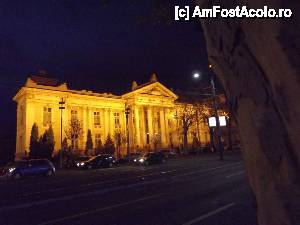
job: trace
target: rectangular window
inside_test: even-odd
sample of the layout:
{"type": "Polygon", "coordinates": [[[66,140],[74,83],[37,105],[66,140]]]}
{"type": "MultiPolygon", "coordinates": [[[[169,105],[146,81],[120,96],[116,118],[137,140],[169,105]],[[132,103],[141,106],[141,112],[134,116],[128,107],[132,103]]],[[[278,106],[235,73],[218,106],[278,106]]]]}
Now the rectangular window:
{"type": "Polygon", "coordinates": [[[119,128],[120,126],[120,114],[118,113],[114,113],[115,123],[115,128],[119,128]]]}
{"type": "Polygon", "coordinates": [[[77,120],[78,119],[77,115],[78,117],[78,112],[75,110],[71,110],[71,119],[73,120],[77,120]]]}
{"type": "Polygon", "coordinates": [[[44,106],[43,115],[43,126],[49,126],[51,124],[52,110],[51,108],[45,107],[44,106]]]}
{"type": "Polygon", "coordinates": [[[100,127],[101,123],[100,125],[100,112],[94,112],[94,126],[97,127],[95,128],[100,127]]]}

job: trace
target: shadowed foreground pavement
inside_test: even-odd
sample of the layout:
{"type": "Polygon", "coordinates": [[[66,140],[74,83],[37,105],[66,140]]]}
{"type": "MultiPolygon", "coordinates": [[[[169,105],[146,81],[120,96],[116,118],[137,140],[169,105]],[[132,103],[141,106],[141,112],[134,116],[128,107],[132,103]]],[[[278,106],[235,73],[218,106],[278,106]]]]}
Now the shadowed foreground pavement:
{"type": "Polygon", "coordinates": [[[75,225],[84,224],[88,225],[105,224],[135,224],[160,225],[171,224],[232,225],[256,225],[255,211],[252,207],[251,191],[245,178],[244,167],[239,153],[227,153],[223,162],[218,161],[216,155],[206,155],[172,159],[165,164],[145,167],[128,165],[113,168],[88,171],[59,171],[55,177],[51,178],[36,177],[15,181],[0,181],[0,225],[7,225],[75,225]]]}

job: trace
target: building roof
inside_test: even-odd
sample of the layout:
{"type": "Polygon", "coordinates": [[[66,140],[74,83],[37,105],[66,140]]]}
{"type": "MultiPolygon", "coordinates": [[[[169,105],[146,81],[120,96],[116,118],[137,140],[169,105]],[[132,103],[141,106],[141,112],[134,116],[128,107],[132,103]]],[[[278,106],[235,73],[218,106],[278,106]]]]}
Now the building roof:
{"type": "Polygon", "coordinates": [[[31,76],[30,79],[38,85],[51,86],[55,87],[59,86],[59,81],[60,80],[51,78],[40,76],[31,76]]]}

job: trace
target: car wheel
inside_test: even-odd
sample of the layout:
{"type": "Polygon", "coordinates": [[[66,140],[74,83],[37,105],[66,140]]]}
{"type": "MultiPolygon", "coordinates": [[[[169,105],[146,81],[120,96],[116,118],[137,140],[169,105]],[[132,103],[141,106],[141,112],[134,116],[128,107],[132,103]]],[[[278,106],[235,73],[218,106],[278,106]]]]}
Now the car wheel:
{"type": "Polygon", "coordinates": [[[14,181],[15,180],[19,180],[21,178],[21,174],[19,173],[15,173],[13,176],[14,181]]]}
{"type": "Polygon", "coordinates": [[[145,161],[144,165],[147,166],[149,165],[149,162],[147,161],[145,161]]]}
{"type": "Polygon", "coordinates": [[[46,176],[49,177],[53,176],[53,174],[54,174],[52,170],[49,169],[46,173],[46,176]]]}
{"type": "Polygon", "coordinates": [[[109,163],[109,167],[112,167],[113,165],[113,163],[109,163]]]}
{"type": "Polygon", "coordinates": [[[91,164],[90,166],[89,164],[87,167],[88,170],[91,170],[92,168],[91,164]]]}

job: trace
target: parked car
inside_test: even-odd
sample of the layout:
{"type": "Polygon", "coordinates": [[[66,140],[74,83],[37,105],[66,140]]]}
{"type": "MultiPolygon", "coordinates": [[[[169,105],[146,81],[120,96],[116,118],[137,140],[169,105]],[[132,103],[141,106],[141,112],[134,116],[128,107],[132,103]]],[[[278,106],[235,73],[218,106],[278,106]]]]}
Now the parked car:
{"type": "Polygon", "coordinates": [[[33,159],[35,160],[19,161],[8,164],[2,171],[2,173],[9,177],[16,179],[20,179],[22,177],[31,176],[44,175],[50,177],[54,175],[56,170],[53,164],[49,160],[45,159],[33,159]]]}
{"type": "Polygon", "coordinates": [[[75,158],[73,158],[66,161],[66,163],[65,167],[68,168],[76,168],[78,163],[80,163],[86,161],[87,161],[93,157],[89,156],[78,156],[75,158]]]}
{"type": "Polygon", "coordinates": [[[145,155],[134,160],[134,161],[136,164],[145,165],[156,164],[160,163],[164,163],[166,162],[166,158],[163,153],[164,152],[155,152],[146,154],[145,155]]]}
{"type": "Polygon", "coordinates": [[[178,155],[177,154],[175,149],[170,149],[166,150],[163,150],[161,151],[164,155],[166,159],[173,158],[174,158],[178,155]]]}
{"type": "Polygon", "coordinates": [[[122,164],[123,163],[129,163],[134,162],[134,160],[142,156],[142,154],[140,153],[130,153],[130,155],[123,158],[120,158],[118,161],[118,163],[122,164]]]}
{"type": "Polygon", "coordinates": [[[77,168],[86,169],[93,169],[107,167],[113,167],[111,166],[115,165],[116,161],[114,157],[109,155],[99,155],[93,157],[88,160],[80,162],[79,162],[76,164],[77,168]]]}

